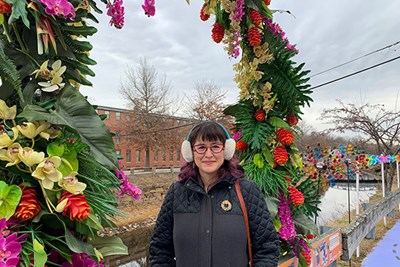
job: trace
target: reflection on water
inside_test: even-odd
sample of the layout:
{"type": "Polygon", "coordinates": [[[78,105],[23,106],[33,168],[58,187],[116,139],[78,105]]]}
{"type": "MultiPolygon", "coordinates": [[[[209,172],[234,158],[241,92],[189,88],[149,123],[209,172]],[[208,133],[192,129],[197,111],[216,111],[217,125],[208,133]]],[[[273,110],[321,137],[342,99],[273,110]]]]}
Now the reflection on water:
{"type": "MultiPolygon", "coordinates": [[[[317,225],[323,225],[329,221],[340,217],[348,212],[348,196],[347,183],[342,184],[338,184],[328,189],[328,190],[322,198],[319,207],[321,210],[317,219],[317,225]]],[[[129,249],[129,256],[132,261],[118,266],[123,267],[146,267],[150,266],[148,260],[148,247],[150,240],[152,226],[142,227],[142,229],[137,229],[129,234],[129,238],[126,239],[121,235],[129,249]],[[128,245],[126,240],[129,240],[128,245]]],[[[359,195],[360,199],[359,203],[368,202],[370,197],[376,193],[377,184],[360,184],[360,188],[359,195]]],[[[356,199],[355,184],[350,184],[350,203],[351,209],[355,209],[356,199]]]]}
{"type": "MultiPolygon", "coordinates": [[[[350,193],[350,207],[353,211],[356,207],[356,200],[357,192],[356,194],[355,184],[350,184],[350,190],[348,190],[347,182],[342,184],[338,184],[333,187],[329,188],[325,195],[321,198],[321,202],[319,206],[321,210],[317,219],[317,225],[323,225],[327,222],[341,217],[348,212],[348,192],[350,193]]],[[[365,202],[369,202],[369,198],[376,193],[377,185],[375,184],[360,184],[359,195],[359,203],[360,205],[365,202]]],[[[361,213],[361,207],[360,210],[361,213]]]]}

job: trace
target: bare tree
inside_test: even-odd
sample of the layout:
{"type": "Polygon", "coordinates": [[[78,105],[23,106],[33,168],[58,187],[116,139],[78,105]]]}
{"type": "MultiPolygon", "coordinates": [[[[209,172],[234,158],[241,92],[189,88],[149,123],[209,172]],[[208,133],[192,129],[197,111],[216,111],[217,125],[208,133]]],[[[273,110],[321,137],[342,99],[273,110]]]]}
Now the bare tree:
{"type": "Polygon", "coordinates": [[[194,83],[195,92],[194,96],[186,96],[187,102],[186,109],[190,117],[194,119],[202,121],[207,120],[213,120],[218,122],[224,125],[227,129],[231,128],[234,119],[230,116],[226,116],[223,112],[227,105],[222,102],[225,98],[225,93],[221,91],[220,87],[211,81],[198,81],[194,83]]]}
{"type": "MultiPolygon", "coordinates": [[[[387,111],[381,104],[373,105],[368,103],[364,104],[345,103],[337,99],[339,106],[329,109],[324,109],[320,119],[335,126],[327,130],[331,132],[336,131],[342,132],[349,131],[363,134],[366,138],[365,143],[372,142],[376,145],[378,153],[386,155],[396,155],[399,151],[400,113],[393,111],[387,111]]],[[[395,171],[393,164],[387,164],[386,173],[386,190],[391,190],[393,182],[394,171],[395,171]]]]}
{"type": "Polygon", "coordinates": [[[145,149],[145,165],[150,167],[150,148],[155,151],[163,149],[172,149],[177,141],[173,137],[177,135],[171,132],[174,130],[169,130],[168,134],[164,134],[166,129],[170,129],[173,125],[174,121],[171,117],[173,115],[172,108],[172,102],[168,97],[172,87],[170,82],[167,80],[165,75],[160,77],[154,66],[150,65],[146,59],[141,59],[138,65],[134,68],[127,68],[125,80],[120,84],[120,92],[124,99],[126,99],[128,108],[133,112],[130,115],[130,119],[124,128],[128,137],[129,143],[134,145],[138,150],[145,149]]]}

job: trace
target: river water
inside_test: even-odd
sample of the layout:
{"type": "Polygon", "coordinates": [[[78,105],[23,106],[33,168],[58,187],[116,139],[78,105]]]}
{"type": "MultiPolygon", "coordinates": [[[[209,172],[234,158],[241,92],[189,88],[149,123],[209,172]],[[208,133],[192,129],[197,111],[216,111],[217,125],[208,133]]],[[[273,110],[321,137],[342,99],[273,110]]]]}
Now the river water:
{"type": "MultiPolygon", "coordinates": [[[[331,220],[333,220],[342,216],[348,212],[348,197],[350,194],[350,208],[355,210],[356,202],[356,196],[357,196],[354,184],[350,184],[349,191],[346,183],[342,184],[338,184],[328,189],[320,200],[321,200],[319,207],[321,210],[317,219],[317,224],[322,225],[331,220]]],[[[144,251],[147,251],[151,233],[148,231],[143,231],[140,235],[140,242],[135,242],[137,248],[130,247],[129,249],[130,259],[135,258],[131,256],[141,254],[135,260],[119,266],[120,267],[149,267],[148,258],[148,254],[143,255],[144,251]],[[136,248],[138,253],[135,252],[136,248]],[[142,243],[141,245],[137,243],[142,243]]],[[[370,197],[376,193],[377,188],[377,184],[361,184],[359,194],[359,203],[368,202],[370,197]]],[[[361,207],[359,212],[362,212],[361,207]]]]}

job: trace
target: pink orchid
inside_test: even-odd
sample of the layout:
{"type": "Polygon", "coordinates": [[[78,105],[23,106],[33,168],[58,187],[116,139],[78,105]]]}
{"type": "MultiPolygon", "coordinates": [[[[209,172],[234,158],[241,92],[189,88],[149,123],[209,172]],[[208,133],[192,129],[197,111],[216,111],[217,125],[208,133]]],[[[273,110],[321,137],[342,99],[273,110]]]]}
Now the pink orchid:
{"type": "Polygon", "coordinates": [[[148,17],[156,15],[155,14],[155,0],[144,0],[144,5],[143,3],[142,7],[145,12],[145,13],[148,17]]]}
{"type": "Polygon", "coordinates": [[[114,171],[115,174],[120,180],[122,182],[120,186],[120,192],[117,194],[120,196],[127,194],[137,200],[140,200],[140,194],[141,196],[142,192],[140,189],[130,182],[129,177],[124,173],[123,168],[120,164],[120,160],[118,160],[118,164],[120,169],[114,171]]]}
{"type": "Polygon", "coordinates": [[[124,25],[124,12],[123,1],[121,0],[114,0],[113,4],[110,3],[110,1],[107,5],[107,10],[108,8],[107,15],[111,17],[110,24],[111,26],[115,26],[117,29],[121,29],[124,25]]]}
{"type": "Polygon", "coordinates": [[[71,3],[66,0],[38,0],[38,2],[45,5],[46,6],[45,11],[48,15],[55,15],[59,17],[67,18],[69,17],[73,21],[76,15],[74,7],[71,3]]]}

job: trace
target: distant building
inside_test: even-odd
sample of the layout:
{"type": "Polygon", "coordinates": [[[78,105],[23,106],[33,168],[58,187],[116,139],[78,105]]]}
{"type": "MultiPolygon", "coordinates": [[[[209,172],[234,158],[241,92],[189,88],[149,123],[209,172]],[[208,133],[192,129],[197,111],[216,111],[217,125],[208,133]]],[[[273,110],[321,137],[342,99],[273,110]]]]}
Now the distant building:
{"type": "MultiPolygon", "coordinates": [[[[129,136],[127,132],[128,121],[130,120],[130,110],[104,106],[98,106],[97,109],[98,114],[106,114],[107,118],[103,121],[111,132],[115,134],[114,138],[114,143],[117,154],[121,155],[123,157],[122,164],[125,168],[136,168],[145,167],[145,150],[136,148],[134,144],[128,142],[129,136]]],[[[180,145],[187,136],[188,132],[196,121],[192,119],[172,116],[173,117],[168,117],[169,123],[171,128],[176,128],[178,131],[177,138],[180,139],[176,147],[168,150],[164,149],[158,151],[150,150],[149,160],[150,164],[150,167],[173,166],[180,166],[182,160],[180,149],[180,145]]]]}

